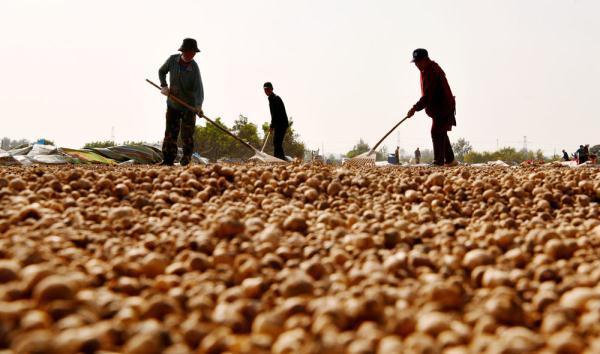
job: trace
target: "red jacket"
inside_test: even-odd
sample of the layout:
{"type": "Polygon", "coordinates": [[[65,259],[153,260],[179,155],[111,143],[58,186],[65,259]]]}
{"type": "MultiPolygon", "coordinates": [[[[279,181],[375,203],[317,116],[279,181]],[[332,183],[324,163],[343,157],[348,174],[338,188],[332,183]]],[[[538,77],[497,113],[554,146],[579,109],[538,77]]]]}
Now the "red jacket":
{"type": "Polygon", "coordinates": [[[421,72],[421,80],[422,96],[418,102],[414,105],[414,110],[419,111],[425,109],[427,115],[431,117],[438,124],[442,124],[446,125],[447,130],[451,130],[451,126],[456,126],[455,113],[455,98],[452,93],[444,72],[436,62],[430,61],[426,67],[421,72]]]}

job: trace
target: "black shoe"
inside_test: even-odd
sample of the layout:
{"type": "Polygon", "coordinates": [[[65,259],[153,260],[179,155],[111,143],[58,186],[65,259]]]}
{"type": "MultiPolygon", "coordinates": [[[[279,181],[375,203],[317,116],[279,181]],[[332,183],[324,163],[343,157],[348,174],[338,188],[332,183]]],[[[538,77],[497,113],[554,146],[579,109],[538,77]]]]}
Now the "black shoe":
{"type": "Polygon", "coordinates": [[[158,165],[163,166],[174,166],[173,162],[163,161],[158,165]]]}
{"type": "Polygon", "coordinates": [[[183,166],[187,166],[190,162],[190,158],[188,157],[182,157],[182,159],[180,161],[180,165],[183,166]]]}

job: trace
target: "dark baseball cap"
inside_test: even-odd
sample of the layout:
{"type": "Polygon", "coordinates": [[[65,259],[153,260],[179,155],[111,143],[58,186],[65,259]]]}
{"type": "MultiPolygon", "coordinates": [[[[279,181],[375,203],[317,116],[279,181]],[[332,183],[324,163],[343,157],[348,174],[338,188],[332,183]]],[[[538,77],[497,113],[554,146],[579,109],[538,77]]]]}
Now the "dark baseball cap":
{"type": "Polygon", "coordinates": [[[273,86],[271,82],[265,82],[263,86],[263,88],[266,88],[273,89],[273,86]]]}
{"type": "Polygon", "coordinates": [[[413,56],[413,60],[410,62],[414,62],[419,61],[423,59],[428,58],[428,54],[427,50],[422,48],[419,48],[414,50],[412,56],[413,56]]]}

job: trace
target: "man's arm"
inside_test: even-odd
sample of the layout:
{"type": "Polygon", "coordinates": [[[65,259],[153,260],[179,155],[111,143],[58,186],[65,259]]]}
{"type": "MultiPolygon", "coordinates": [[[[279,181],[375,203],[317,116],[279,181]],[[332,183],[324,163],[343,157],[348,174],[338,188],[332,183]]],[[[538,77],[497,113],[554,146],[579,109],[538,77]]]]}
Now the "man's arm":
{"type": "Polygon", "coordinates": [[[168,85],[166,80],[166,76],[170,69],[170,63],[171,57],[169,57],[166,61],[159,69],[158,73],[161,87],[167,87],[168,85]]]}
{"type": "Polygon", "coordinates": [[[285,106],[281,97],[278,97],[279,99],[280,106],[279,117],[281,121],[287,120],[287,113],[285,107],[285,106]]]}
{"type": "Polygon", "coordinates": [[[426,78],[424,78],[423,83],[423,92],[422,96],[419,100],[413,107],[413,111],[420,111],[427,107],[431,102],[435,88],[439,79],[433,72],[428,73],[426,78]]]}

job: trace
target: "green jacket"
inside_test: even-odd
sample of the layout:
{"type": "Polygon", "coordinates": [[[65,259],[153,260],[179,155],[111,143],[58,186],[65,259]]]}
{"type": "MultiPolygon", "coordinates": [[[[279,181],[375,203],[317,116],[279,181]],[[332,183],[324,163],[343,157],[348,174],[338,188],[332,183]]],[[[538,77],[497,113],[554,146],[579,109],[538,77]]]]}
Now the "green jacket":
{"type": "MultiPolygon", "coordinates": [[[[166,76],[169,72],[169,87],[170,93],[179,98],[193,107],[202,106],[204,98],[203,86],[199,68],[196,62],[193,60],[186,65],[180,65],[180,54],[175,54],[170,56],[164,64],[159,68],[159,78],[162,87],[167,86],[166,76]]],[[[171,107],[182,111],[187,110],[182,106],[169,98],[166,103],[171,107]]]]}

